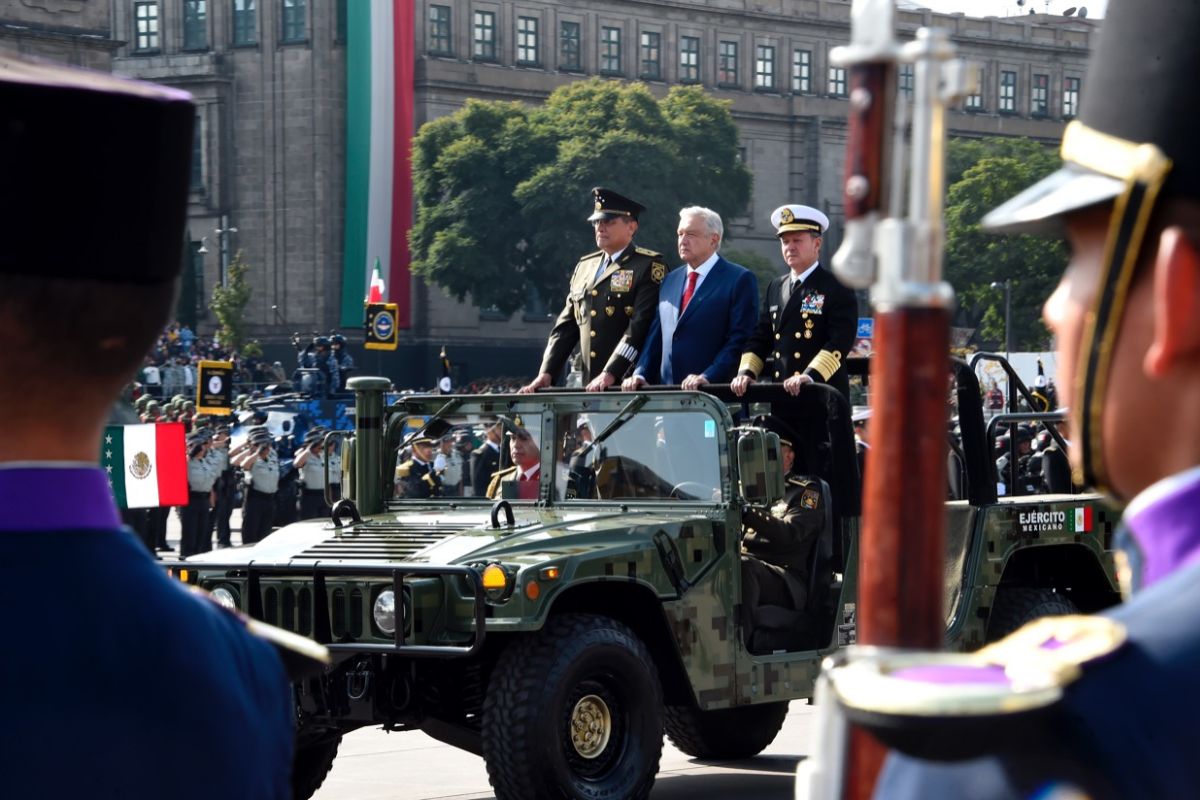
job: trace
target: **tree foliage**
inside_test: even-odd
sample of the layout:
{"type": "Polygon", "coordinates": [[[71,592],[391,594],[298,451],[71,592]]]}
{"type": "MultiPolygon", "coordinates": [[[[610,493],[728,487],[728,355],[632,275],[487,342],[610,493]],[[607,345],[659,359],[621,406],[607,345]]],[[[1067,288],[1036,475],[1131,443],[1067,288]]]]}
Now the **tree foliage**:
{"type": "Polygon", "coordinates": [[[770,282],[784,273],[788,268],[782,260],[773,260],[753,251],[722,248],[722,255],[729,260],[745,267],[755,274],[759,287],[760,303],[764,300],[770,282]]]}
{"type": "Polygon", "coordinates": [[[246,345],[244,312],[251,296],[251,290],[245,275],[250,268],[243,259],[243,253],[239,249],[230,262],[227,271],[227,286],[215,285],[209,307],[218,321],[217,335],[222,347],[230,352],[241,352],[246,345]]]}
{"type": "Polygon", "coordinates": [[[561,86],[540,106],[470,100],[456,114],[425,124],[413,140],[413,167],[417,220],[410,234],[413,271],[460,300],[470,295],[476,304],[510,313],[524,306],[534,292],[554,306],[566,289],[571,267],[582,254],[596,248],[586,220],[591,208],[590,188],[602,185],[633,198],[649,209],[641,217],[636,243],[673,255],[678,210],[685,205],[705,205],[727,218],[742,213],[749,199],[751,175],[738,158],[738,133],[725,102],[713,99],[700,87],[675,87],[660,101],[643,85],[590,79],[561,86]]]}
{"type": "Polygon", "coordinates": [[[1048,348],[1050,335],[1041,321],[1040,311],[1066,266],[1067,255],[1062,243],[1025,235],[996,235],[983,231],[978,223],[986,213],[1061,166],[1055,151],[1029,139],[951,140],[946,163],[950,182],[946,200],[946,278],[955,287],[967,326],[978,327],[981,338],[1004,350],[1005,336],[1005,290],[990,288],[993,282],[1010,284],[1012,337],[1015,349],[1039,350],[1048,348]]]}

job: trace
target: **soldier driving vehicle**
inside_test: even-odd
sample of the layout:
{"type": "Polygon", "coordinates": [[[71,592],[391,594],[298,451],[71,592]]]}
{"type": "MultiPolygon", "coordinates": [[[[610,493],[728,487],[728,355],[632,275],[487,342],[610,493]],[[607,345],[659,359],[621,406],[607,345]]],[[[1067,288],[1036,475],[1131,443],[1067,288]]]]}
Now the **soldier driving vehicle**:
{"type": "MultiPolygon", "coordinates": [[[[850,635],[856,582],[859,481],[850,409],[838,391],[817,383],[792,396],[778,385],[753,384],[741,399],[719,384],[706,393],[663,390],[598,394],[542,391],[536,395],[406,396],[384,406],[385,379],[358,377],[350,381],[358,394],[346,498],[324,519],[282,528],[251,549],[204,554],[189,561],[190,579],[227,590],[238,606],[330,645],[338,664],[322,679],[298,684],[298,795],[316,791],[331,764],[343,733],[366,725],[418,730],[483,756],[499,798],[609,796],[644,798],[653,784],[664,732],[687,754],[709,758],[747,757],[767,746],[781,726],[789,700],[810,697],[821,660],[850,635]],[[420,491],[391,498],[396,454],[411,446],[418,458],[452,430],[500,431],[491,498],[426,496],[425,474],[408,473],[420,491]],[[785,482],[785,451],[761,413],[783,420],[803,474],[785,482]],[[761,580],[743,575],[742,546],[762,562],[780,565],[761,580]]],[[[946,505],[954,535],[947,547],[947,640],[967,650],[986,643],[996,597],[1046,581],[1085,608],[1113,602],[1117,591],[1105,547],[1112,519],[1101,509],[1089,510],[1096,534],[1075,534],[1054,521],[1092,505],[1090,497],[1025,498],[1007,506],[997,503],[974,373],[961,364],[960,406],[977,410],[978,420],[966,420],[969,500],[946,505]],[[1018,537],[1017,510],[1043,520],[1018,537]]]]}
{"type": "Polygon", "coordinates": [[[593,224],[598,251],[585,255],[574,268],[566,303],[551,332],[538,376],[520,391],[524,393],[550,386],[560,374],[574,348],[579,345],[585,384],[590,391],[602,390],[621,381],[640,355],[654,317],[659,287],[667,272],[662,254],[633,244],[639,215],[646,210],[644,206],[612,190],[599,187],[592,189],[594,212],[587,220],[593,224]]]}

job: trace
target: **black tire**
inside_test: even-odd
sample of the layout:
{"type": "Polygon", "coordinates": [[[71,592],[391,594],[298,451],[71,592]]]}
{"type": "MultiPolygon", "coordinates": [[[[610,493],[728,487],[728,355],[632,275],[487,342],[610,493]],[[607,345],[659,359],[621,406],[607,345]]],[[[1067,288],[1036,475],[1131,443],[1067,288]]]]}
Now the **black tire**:
{"type": "Polygon", "coordinates": [[[292,782],[294,800],[307,800],[319,789],[330,771],[341,741],[341,734],[305,742],[297,742],[294,758],[292,782]]]}
{"type": "Polygon", "coordinates": [[[1049,589],[1005,587],[998,590],[988,623],[987,638],[990,643],[1003,638],[1031,621],[1043,617],[1076,614],[1078,610],[1072,601],[1064,595],[1049,589]]]}
{"type": "Polygon", "coordinates": [[[789,705],[786,701],[702,712],[695,705],[667,707],[665,718],[666,733],[678,749],[695,758],[710,760],[732,760],[752,757],[770,745],[783,725],[789,705]]]}
{"type": "Polygon", "coordinates": [[[597,615],[571,614],[551,619],[540,633],[513,642],[499,658],[488,686],[483,714],[483,752],[490,781],[499,800],[531,800],[535,798],[570,798],[574,800],[646,798],[654,782],[662,749],[663,724],[662,693],[655,667],[645,646],[625,624],[597,615]],[[573,721],[578,736],[572,736],[573,721]]]}

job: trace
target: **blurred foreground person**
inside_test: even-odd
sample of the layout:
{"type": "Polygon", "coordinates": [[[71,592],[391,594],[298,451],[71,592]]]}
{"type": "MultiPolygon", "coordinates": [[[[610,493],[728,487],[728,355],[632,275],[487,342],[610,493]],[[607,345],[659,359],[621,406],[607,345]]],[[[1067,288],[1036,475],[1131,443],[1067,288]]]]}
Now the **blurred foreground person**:
{"type": "Polygon", "coordinates": [[[19,612],[19,627],[37,639],[36,646],[9,646],[0,664],[0,682],[12,688],[0,741],[4,797],[289,798],[294,711],[282,654],[247,628],[251,624],[169,577],[128,528],[122,528],[106,472],[97,466],[108,410],[168,320],[179,281],[195,108],[186,93],[100,74],[0,57],[0,215],[7,233],[0,254],[0,335],[10,347],[6,364],[22,380],[0,382],[0,405],[6,426],[0,447],[0,606],[19,612]],[[58,410],[64,385],[72,386],[72,414],[58,410]],[[86,745],[64,749],[62,739],[86,731],[86,745]]]}

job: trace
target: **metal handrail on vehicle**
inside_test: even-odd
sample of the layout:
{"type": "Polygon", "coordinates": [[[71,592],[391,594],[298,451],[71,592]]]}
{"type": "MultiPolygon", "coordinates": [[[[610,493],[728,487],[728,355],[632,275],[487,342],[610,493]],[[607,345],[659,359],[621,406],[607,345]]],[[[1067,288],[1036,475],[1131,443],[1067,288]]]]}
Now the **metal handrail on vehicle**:
{"type": "Polygon", "coordinates": [[[263,575],[292,575],[300,577],[312,576],[313,584],[313,639],[334,652],[379,653],[395,653],[413,657],[444,658],[457,658],[474,656],[481,650],[485,636],[485,601],[481,578],[474,569],[464,566],[438,566],[407,564],[383,564],[327,565],[316,562],[311,565],[247,563],[227,563],[173,561],[161,563],[173,576],[177,570],[202,571],[233,571],[246,573],[249,616],[264,622],[260,581],[263,575]],[[397,621],[393,644],[334,642],[325,583],[327,575],[376,576],[391,578],[396,599],[403,610],[404,582],[406,577],[438,577],[458,575],[465,578],[472,594],[475,629],[470,645],[417,645],[405,643],[403,621],[397,621]]]}

